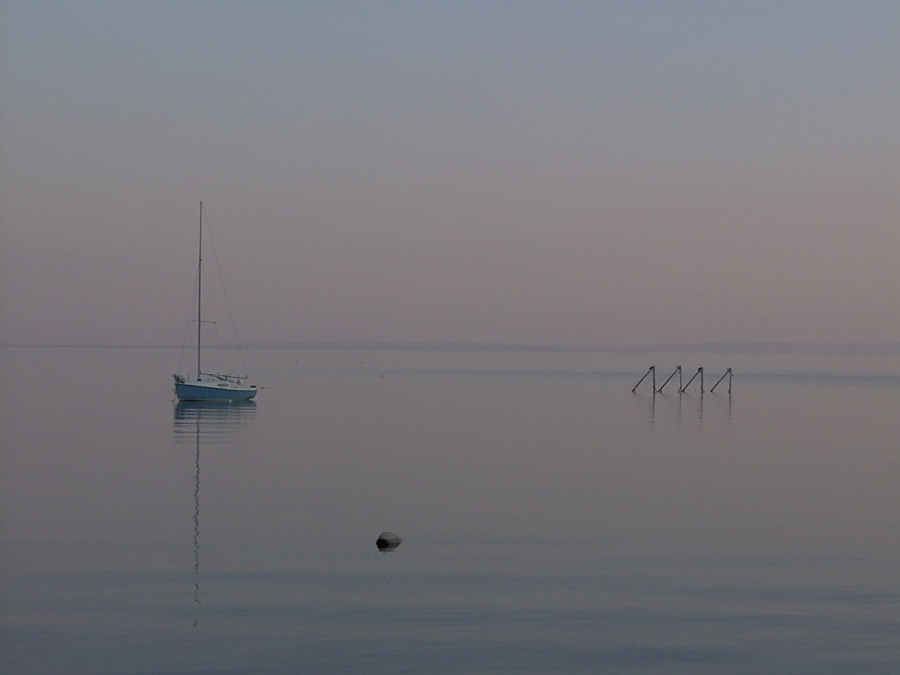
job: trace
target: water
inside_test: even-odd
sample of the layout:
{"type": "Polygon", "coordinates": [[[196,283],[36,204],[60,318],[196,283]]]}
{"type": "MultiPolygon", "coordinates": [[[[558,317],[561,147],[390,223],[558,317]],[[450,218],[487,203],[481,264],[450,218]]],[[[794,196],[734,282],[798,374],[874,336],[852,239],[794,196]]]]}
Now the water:
{"type": "Polygon", "coordinates": [[[244,358],[263,390],[254,405],[212,406],[173,404],[169,374],[177,364],[177,350],[5,348],[2,352],[2,572],[0,670],[4,673],[761,673],[900,673],[900,378],[889,358],[823,359],[712,356],[492,353],[249,351],[244,358]],[[729,365],[736,369],[733,393],[674,392],[651,396],[648,383],[629,391],[651,361],[659,364],[658,384],[678,362],[707,366],[707,389],[729,365]],[[380,554],[373,543],[383,529],[405,538],[396,552],[380,554]]]}

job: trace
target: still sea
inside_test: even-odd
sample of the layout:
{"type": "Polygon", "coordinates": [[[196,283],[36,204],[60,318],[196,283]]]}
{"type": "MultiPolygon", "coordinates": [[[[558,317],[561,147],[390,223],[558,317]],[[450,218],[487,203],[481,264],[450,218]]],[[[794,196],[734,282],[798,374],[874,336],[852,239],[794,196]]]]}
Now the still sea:
{"type": "Polygon", "coordinates": [[[846,357],[454,351],[244,350],[247,369],[263,389],[254,403],[208,406],[173,402],[171,374],[178,366],[179,350],[139,348],[3,348],[0,352],[0,672],[6,674],[533,673],[900,673],[900,363],[896,357],[846,357]],[[676,377],[655,395],[649,378],[631,392],[653,362],[658,386],[681,363],[684,384],[704,366],[704,394],[697,378],[679,395],[676,377]],[[386,529],[404,538],[393,552],[380,553],[374,541],[386,529]],[[735,368],[731,394],[728,379],[709,391],[728,366],[735,368]]]}

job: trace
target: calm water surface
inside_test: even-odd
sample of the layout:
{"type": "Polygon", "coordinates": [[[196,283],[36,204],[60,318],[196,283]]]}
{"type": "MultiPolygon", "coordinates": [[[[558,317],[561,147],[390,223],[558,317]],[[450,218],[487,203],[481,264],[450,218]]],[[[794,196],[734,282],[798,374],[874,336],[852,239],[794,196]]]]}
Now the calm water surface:
{"type": "Polygon", "coordinates": [[[244,357],[257,382],[267,386],[255,404],[223,406],[174,404],[169,374],[178,366],[177,349],[2,349],[2,421],[0,669],[3,673],[898,673],[900,664],[900,379],[889,360],[776,358],[712,356],[490,353],[248,351],[244,357]],[[704,364],[707,390],[728,365],[736,367],[733,394],[675,390],[652,396],[647,382],[632,395],[633,384],[654,360],[659,365],[658,384],[680,362],[687,376],[704,364]],[[393,553],[379,554],[373,542],[382,529],[400,533],[405,542],[393,553]]]}

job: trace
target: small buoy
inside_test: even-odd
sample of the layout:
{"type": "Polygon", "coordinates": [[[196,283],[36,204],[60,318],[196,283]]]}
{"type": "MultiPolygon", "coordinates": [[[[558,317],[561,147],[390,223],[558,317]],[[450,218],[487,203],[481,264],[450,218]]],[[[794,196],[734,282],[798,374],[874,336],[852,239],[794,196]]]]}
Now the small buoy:
{"type": "Polygon", "coordinates": [[[386,531],[380,534],[376,540],[376,545],[379,551],[389,551],[398,547],[402,543],[402,539],[398,534],[386,531]]]}

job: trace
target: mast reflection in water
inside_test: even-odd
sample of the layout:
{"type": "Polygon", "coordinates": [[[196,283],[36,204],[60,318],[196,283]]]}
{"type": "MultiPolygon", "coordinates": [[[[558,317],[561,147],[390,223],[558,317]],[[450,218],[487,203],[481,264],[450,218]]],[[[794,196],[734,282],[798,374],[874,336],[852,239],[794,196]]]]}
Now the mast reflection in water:
{"type": "MultiPolygon", "coordinates": [[[[194,588],[192,598],[199,611],[201,605],[200,586],[200,510],[201,442],[208,446],[226,444],[230,436],[241,428],[246,421],[254,419],[256,412],[256,403],[252,401],[232,402],[231,403],[178,401],[174,407],[174,424],[173,428],[175,441],[179,443],[193,443],[195,452],[193,535],[193,570],[195,577],[194,588]]],[[[199,628],[199,617],[193,620],[193,628],[199,628]]]]}

